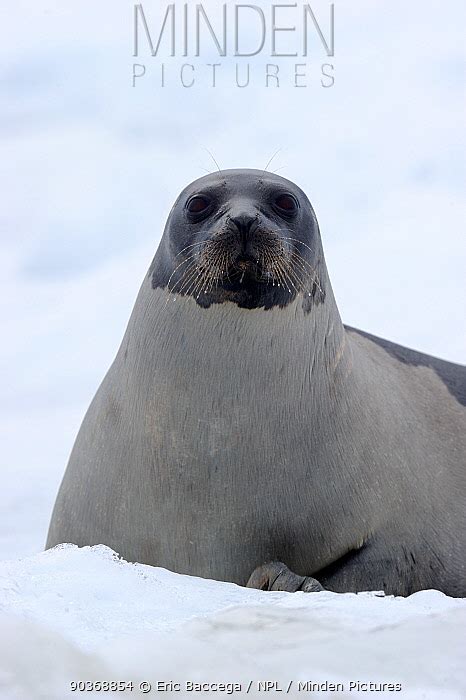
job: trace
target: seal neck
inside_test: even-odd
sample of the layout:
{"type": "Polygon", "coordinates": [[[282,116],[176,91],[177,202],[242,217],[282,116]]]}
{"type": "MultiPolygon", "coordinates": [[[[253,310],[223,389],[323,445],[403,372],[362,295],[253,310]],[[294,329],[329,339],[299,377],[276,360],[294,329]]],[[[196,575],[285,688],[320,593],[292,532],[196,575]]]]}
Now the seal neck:
{"type": "MultiPolygon", "coordinates": [[[[329,280],[325,279],[326,290],[325,301],[308,308],[305,297],[301,294],[290,304],[283,308],[260,309],[243,309],[230,302],[202,308],[190,297],[176,296],[163,289],[153,289],[147,278],[138,297],[122,346],[128,357],[134,357],[141,366],[162,367],[168,372],[172,363],[175,372],[189,375],[194,372],[209,376],[217,371],[219,376],[223,373],[233,385],[247,384],[248,377],[254,377],[254,384],[267,387],[270,383],[280,383],[283,377],[288,377],[290,398],[294,392],[300,391],[304,383],[310,383],[310,391],[318,398],[327,396],[337,385],[346,380],[351,371],[351,352],[336,304],[329,280]]],[[[282,392],[287,393],[285,381],[282,392]]]]}

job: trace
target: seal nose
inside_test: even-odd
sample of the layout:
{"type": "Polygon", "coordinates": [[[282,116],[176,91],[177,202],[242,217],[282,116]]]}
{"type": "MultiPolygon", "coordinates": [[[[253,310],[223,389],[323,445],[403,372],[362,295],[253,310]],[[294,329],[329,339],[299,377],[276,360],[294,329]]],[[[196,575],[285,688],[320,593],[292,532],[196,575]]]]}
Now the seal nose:
{"type": "Polygon", "coordinates": [[[252,242],[252,229],[253,225],[256,221],[256,217],[253,215],[246,212],[243,212],[229,218],[231,223],[235,226],[239,234],[240,254],[246,255],[250,252],[249,249],[252,242]]]}
{"type": "Polygon", "coordinates": [[[237,215],[230,217],[230,221],[234,224],[242,236],[246,236],[250,233],[252,225],[255,223],[256,217],[249,213],[244,212],[237,215]]]}

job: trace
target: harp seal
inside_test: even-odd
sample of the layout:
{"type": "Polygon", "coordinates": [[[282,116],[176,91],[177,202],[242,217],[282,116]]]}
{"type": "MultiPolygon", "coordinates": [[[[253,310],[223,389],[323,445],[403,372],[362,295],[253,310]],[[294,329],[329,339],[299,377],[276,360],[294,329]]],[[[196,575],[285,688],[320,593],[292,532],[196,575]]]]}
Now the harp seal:
{"type": "Polygon", "coordinates": [[[278,176],[253,170],[231,170],[202,178],[185,188],[171,211],[159,248],[144,280],[118,354],[90,406],[76,440],[53,513],[46,547],[68,541],[82,546],[105,543],[127,559],[163,567],[182,573],[268,589],[356,591],[375,589],[402,596],[424,588],[437,588],[452,596],[466,596],[465,369],[342,325],[326,267],[317,220],[307,196],[295,184],[278,176]]]}

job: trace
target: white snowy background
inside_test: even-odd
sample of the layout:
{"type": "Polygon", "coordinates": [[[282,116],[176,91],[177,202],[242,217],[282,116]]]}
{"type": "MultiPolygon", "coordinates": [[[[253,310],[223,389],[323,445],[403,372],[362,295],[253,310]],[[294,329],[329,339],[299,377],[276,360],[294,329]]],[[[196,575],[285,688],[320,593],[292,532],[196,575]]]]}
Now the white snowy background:
{"type": "MultiPolygon", "coordinates": [[[[336,2],[335,86],[326,90],[319,86],[319,65],[327,60],[317,44],[308,58],[308,89],[294,89],[291,70],[279,90],[262,88],[268,53],[251,61],[252,87],[242,90],[231,86],[231,58],[215,90],[203,84],[187,90],[172,82],[162,91],[150,57],[137,59],[147,65],[147,75],[137,88],[131,87],[133,3],[117,0],[17,1],[0,6],[0,60],[1,90],[0,309],[3,333],[0,348],[0,413],[2,506],[0,510],[0,561],[0,598],[1,622],[0,679],[2,698],[63,698],[71,678],[199,678],[210,680],[275,679],[345,679],[403,681],[403,697],[466,698],[464,601],[452,601],[435,592],[420,593],[406,601],[357,596],[264,594],[117,562],[104,550],[67,550],[41,554],[54,497],[82,416],[117,349],[142,278],[155,251],[168,212],[181,187],[213,167],[205,148],[213,152],[221,167],[262,167],[279,148],[273,167],[307,191],[319,219],[331,277],[344,322],[455,362],[465,362],[465,173],[465,7],[461,0],[336,2]]],[[[325,28],[328,2],[312,3],[325,28]]],[[[145,2],[147,13],[157,22],[156,2],[145,2]]],[[[203,4],[214,18],[218,3],[210,0],[203,4]]],[[[284,13],[284,24],[294,24],[296,15],[284,13]]],[[[212,51],[201,63],[218,61],[212,51]]],[[[269,0],[255,0],[268,12],[269,0]]]]}

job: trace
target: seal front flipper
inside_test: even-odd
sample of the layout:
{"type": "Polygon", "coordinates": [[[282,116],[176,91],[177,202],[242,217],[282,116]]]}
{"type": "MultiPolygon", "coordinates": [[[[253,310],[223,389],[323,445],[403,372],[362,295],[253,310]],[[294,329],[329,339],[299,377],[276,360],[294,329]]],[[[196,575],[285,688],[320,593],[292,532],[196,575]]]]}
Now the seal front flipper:
{"type": "Polygon", "coordinates": [[[319,582],[311,577],[300,576],[292,572],[286,565],[281,562],[272,562],[256,568],[250,577],[247,583],[247,587],[261,590],[295,592],[299,591],[308,592],[317,592],[325,590],[319,582]]]}

